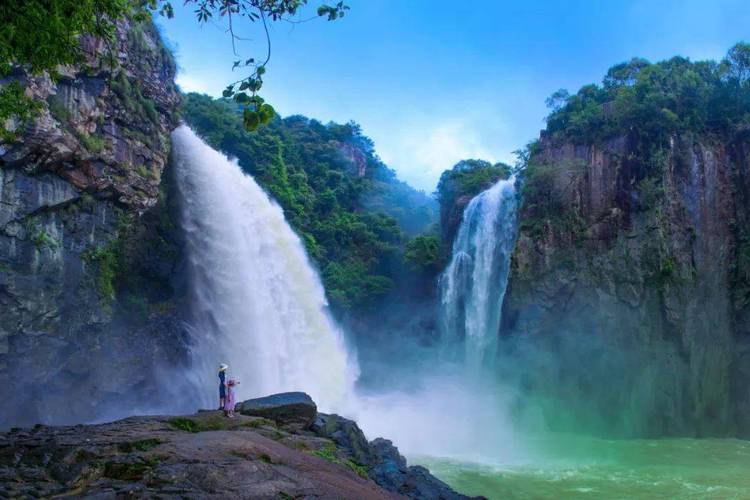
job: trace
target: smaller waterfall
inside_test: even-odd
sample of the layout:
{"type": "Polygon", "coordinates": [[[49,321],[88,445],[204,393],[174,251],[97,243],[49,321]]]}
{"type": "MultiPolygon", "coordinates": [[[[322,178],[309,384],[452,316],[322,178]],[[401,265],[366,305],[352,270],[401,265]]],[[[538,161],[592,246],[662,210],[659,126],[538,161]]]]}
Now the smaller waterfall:
{"type": "Polygon", "coordinates": [[[464,349],[463,363],[470,371],[479,371],[485,362],[492,362],[497,348],[497,337],[501,316],[501,310],[508,279],[510,258],[515,241],[517,204],[514,178],[498,181],[495,185],[473,198],[465,210],[452,252],[452,260],[440,279],[442,325],[444,338],[453,346],[463,343],[464,349]]]}
{"type": "Polygon", "coordinates": [[[239,398],[246,398],[293,390],[307,391],[323,409],[334,410],[344,403],[357,376],[356,365],[348,356],[341,333],[329,315],[323,287],[305,252],[303,245],[286,221],[282,210],[236,163],[208,146],[186,126],[180,126],[172,135],[175,173],[182,200],[182,222],[186,240],[192,297],[191,323],[193,346],[192,382],[201,390],[201,404],[216,405],[218,396],[217,370],[220,362],[229,363],[231,376],[240,379],[239,398]]]}
{"type": "Polygon", "coordinates": [[[452,260],[440,278],[441,311],[440,316],[442,338],[435,351],[423,351],[423,365],[415,367],[412,387],[391,393],[367,395],[361,399],[356,419],[371,436],[388,435],[405,453],[413,455],[450,457],[459,460],[490,463],[524,461],[529,455],[523,444],[517,440],[509,410],[513,394],[495,374],[495,356],[502,304],[508,278],[510,257],[515,243],[517,202],[514,179],[500,181],[471,200],[465,210],[454,246],[452,260]]]}

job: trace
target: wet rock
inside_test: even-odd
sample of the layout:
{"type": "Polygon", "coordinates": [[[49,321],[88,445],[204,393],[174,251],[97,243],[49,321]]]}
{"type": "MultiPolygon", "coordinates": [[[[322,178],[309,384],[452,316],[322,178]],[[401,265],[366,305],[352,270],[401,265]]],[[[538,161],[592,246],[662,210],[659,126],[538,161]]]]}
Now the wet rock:
{"type": "Polygon", "coordinates": [[[374,453],[364,434],[355,422],[338,415],[331,415],[318,413],[317,417],[310,429],[318,435],[333,440],[337,446],[347,451],[350,458],[360,465],[373,465],[377,458],[374,453]]]}
{"type": "Polygon", "coordinates": [[[287,392],[264,397],[247,400],[236,405],[235,410],[244,415],[262,417],[272,420],[285,427],[300,429],[308,428],[316,420],[317,408],[310,396],[302,392],[287,392]]]}
{"type": "Polygon", "coordinates": [[[389,440],[381,438],[368,442],[364,434],[355,422],[337,415],[318,414],[317,418],[310,428],[315,434],[332,440],[345,458],[365,468],[368,476],[384,489],[410,498],[427,499],[456,500],[469,498],[454,491],[446,484],[430,474],[426,468],[419,466],[408,466],[406,460],[389,440]]]}

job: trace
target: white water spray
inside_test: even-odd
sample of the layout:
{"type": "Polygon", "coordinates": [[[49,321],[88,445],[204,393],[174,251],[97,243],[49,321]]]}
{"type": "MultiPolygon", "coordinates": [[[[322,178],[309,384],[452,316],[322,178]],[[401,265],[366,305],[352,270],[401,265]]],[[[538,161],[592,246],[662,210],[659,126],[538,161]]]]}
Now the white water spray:
{"type": "Polygon", "coordinates": [[[323,287],[308,259],[301,241],[286,222],[282,210],[236,163],[208,146],[186,126],[181,126],[172,133],[175,173],[182,200],[182,223],[186,239],[190,285],[193,294],[191,315],[193,382],[199,387],[202,405],[216,406],[218,396],[217,370],[220,362],[228,362],[230,377],[240,379],[239,399],[261,396],[277,392],[298,390],[308,392],[321,408],[330,411],[342,406],[357,375],[356,365],[347,352],[342,335],[329,315],[323,287]]]}

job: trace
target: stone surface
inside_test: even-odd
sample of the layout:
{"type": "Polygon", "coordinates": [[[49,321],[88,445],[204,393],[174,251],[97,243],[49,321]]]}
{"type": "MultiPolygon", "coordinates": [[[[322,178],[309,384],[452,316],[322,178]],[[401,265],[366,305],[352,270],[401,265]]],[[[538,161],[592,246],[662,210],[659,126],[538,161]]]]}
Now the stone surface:
{"type": "Polygon", "coordinates": [[[400,496],[381,488],[369,479],[361,477],[349,468],[316,455],[314,451],[327,443],[315,437],[291,434],[278,430],[264,419],[241,416],[227,420],[218,411],[186,417],[133,417],[113,423],[92,426],[52,427],[39,426],[0,435],[0,495],[14,497],[84,496],[88,498],[143,497],[176,498],[258,498],[392,499],[400,496]],[[195,422],[196,432],[182,430],[185,421],[195,422]]]}
{"type": "Polygon", "coordinates": [[[310,396],[302,392],[287,392],[264,397],[247,400],[236,405],[235,410],[244,415],[262,417],[272,420],[280,425],[300,429],[307,429],[316,419],[317,408],[310,396]]]}
{"type": "Polygon", "coordinates": [[[311,429],[317,435],[332,440],[341,453],[341,459],[350,461],[365,468],[368,476],[384,489],[410,498],[421,499],[459,500],[469,498],[454,491],[446,484],[430,474],[426,468],[419,466],[408,466],[406,460],[389,440],[380,437],[368,442],[364,434],[355,422],[340,416],[319,413],[311,429]]]}
{"type": "Polygon", "coordinates": [[[287,425],[289,414],[309,411],[309,397],[303,393],[284,393],[254,400],[252,407],[270,409],[286,408],[279,423],[262,416],[237,415],[227,419],[222,411],[200,411],[194,415],[134,417],[106,424],[63,427],[36,426],[30,429],[15,429],[0,435],[0,497],[43,496],[198,498],[317,498],[376,499],[407,498],[431,500],[458,500],[467,498],[434,477],[422,466],[409,466],[390,441],[379,438],[369,443],[355,422],[336,415],[319,414],[308,431],[287,425]]]}

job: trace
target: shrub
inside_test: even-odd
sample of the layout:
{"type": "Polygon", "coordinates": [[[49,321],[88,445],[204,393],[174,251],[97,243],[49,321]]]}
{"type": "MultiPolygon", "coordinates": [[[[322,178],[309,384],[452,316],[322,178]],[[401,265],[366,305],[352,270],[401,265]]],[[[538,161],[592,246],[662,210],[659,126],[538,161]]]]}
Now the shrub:
{"type": "Polygon", "coordinates": [[[456,199],[466,195],[473,196],[486,189],[499,180],[509,178],[511,174],[511,167],[503,163],[492,164],[483,160],[463,160],[455,165],[451,170],[447,170],[440,176],[436,193],[442,210],[453,205],[456,199]]]}
{"type": "Polygon", "coordinates": [[[439,238],[434,235],[422,235],[414,238],[406,244],[405,259],[421,271],[434,271],[441,268],[443,264],[440,251],[441,247],[439,238]]]}
{"type": "Polygon", "coordinates": [[[135,451],[148,451],[159,445],[163,443],[163,441],[157,438],[149,438],[130,442],[119,443],[117,446],[119,451],[123,452],[128,453],[135,451]]]}
{"type": "Polygon", "coordinates": [[[335,445],[332,443],[327,443],[324,447],[313,451],[312,454],[334,463],[347,467],[364,479],[368,478],[368,468],[357,463],[350,459],[342,459],[337,456],[337,451],[335,445]]]}

